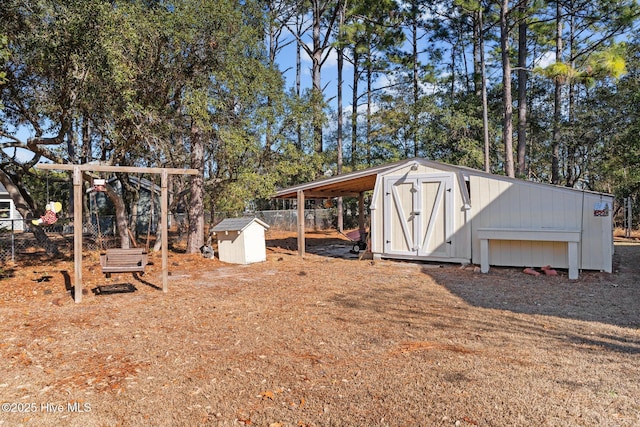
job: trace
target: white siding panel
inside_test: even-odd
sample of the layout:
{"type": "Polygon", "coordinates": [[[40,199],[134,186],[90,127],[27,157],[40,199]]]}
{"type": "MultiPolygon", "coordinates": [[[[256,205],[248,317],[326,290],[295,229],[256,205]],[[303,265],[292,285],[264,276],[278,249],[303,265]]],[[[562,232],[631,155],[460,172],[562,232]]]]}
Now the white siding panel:
{"type": "Polygon", "coordinates": [[[218,254],[221,261],[229,263],[244,264],[243,248],[244,244],[243,239],[239,236],[237,231],[229,231],[228,234],[223,232],[217,234],[218,244],[218,254]]]}
{"type": "Polygon", "coordinates": [[[465,181],[461,183],[457,181],[462,178],[459,174],[455,174],[452,189],[453,195],[452,199],[453,207],[453,213],[454,217],[452,235],[451,237],[454,243],[454,257],[471,260],[471,227],[468,219],[469,211],[465,209],[465,205],[460,184],[466,187],[465,181]]]}
{"type": "MultiPolygon", "coordinates": [[[[580,230],[582,221],[582,193],[571,190],[530,183],[516,183],[498,178],[494,179],[483,176],[471,175],[472,221],[472,231],[475,235],[478,228],[551,228],[580,230]]],[[[491,241],[490,246],[490,263],[494,265],[531,266],[551,265],[558,268],[568,268],[567,244],[562,242],[497,241],[491,241]]],[[[584,244],[590,244],[583,251],[583,260],[582,268],[591,268],[602,263],[602,255],[609,256],[602,248],[602,224],[585,224],[585,228],[589,227],[589,231],[584,233],[584,244]],[[591,243],[595,233],[600,237],[596,243],[591,243]]],[[[472,242],[473,250],[473,262],[479,263],[479,241],[475,237],[472,242]]],[[[594,203],[590,202],[590,211],[594,203]]]]}
{"type": "Polygon", "coordinates": [[[370,231],[371,243],[371,252],[378,254],[383,252],[383,241],[384,219],[384,212],[386,200],[385,201],[384,193],[383,180],[378,176],[376,180],[376,184],[374,189],[372,198],[370,231]]]}
{"type": "Polygon", "coordinates": [[[266,249],[264,228],[261,225],[254,223],[247,228],[243,233],[244,237],[245,263],[261,262],[266,260],[266,249]]]}
{"type": "Polygon", "coordinates": [[[538,242],[516,241],[492,240],[489,243],[489,265],[500,266],[527,267],[538,267],[550,265],[556,268],[568,268],[567,244],[562,242],[538,242]]]}
{"type": "MultiPolygon", "coordinates": [[[[614,202],[612,197],[542,184],[515,181],[504,177],[487,175],[466,170],[454,175],[455,182],[452,188],[453,214],[453,225],[452,236],[454,252],[450,255],[455,258],[472,258],[472,262],[479,263],[480,243],[475,236],[479,228],[521,228],[525,229],[552,228],[572,230],[582,230],[581,243],[578,248],[579,268],[599,270],[610,268],[612,249],[611,217],[593,217],[594,203],[603,200],[614,202]],[[465,173],[469,178],[470,210],[465,210],[458,179],[465,173]]],[[[507,241],[496,241],[490,240],[490,264],[495,265],[536,267],[550,265],[559,268],[568,268],[567,242],[507,241]]],[[[385,217],[385,205],[391,199],[384,194],[384,185],[378,185],[374,191],[377,204],[372,219],[373,238],[372,249],[381,253],[384,246],[385,224],[393,220],[385,217]]],[[[417,171],[410,171],[410,166],[388,173],[394,176],[439,174],[452,170],[448,166],[440,169],[433,165],[420,164],[417,171]]],[[[393,223],[392,239],[405,245],[400,223],[393,223]]],[[[403,208],[411,209],[402,201],[403,208]]],[[[396,249],[406,250],[406,246],[396,249]]]]}
{"type": "Polygon", "coordinates": [[[584,198],[582,246],[579,249],[579,255],[582,260],[582,268],[596,270],[611,271],[611,259],[613,254],[612,249],[613,242],[612,235],[612,213],[605,217],[596,217],[593,213],[595,203],[605,201],[613,204],[613,198],[609,197],[603,197],[588,193],[584,198]]]}

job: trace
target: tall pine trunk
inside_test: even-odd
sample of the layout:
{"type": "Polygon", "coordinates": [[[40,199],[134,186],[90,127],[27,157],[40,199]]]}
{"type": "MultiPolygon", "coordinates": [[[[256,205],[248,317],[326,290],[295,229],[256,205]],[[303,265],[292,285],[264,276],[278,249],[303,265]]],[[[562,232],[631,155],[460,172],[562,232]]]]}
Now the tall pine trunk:
{"type": "Polygon", "coordinates": [[[358,114],[358,91],[359,73],[358,69],[359,65],[359,56],[356,50],[353,54],[353,67],[352,100],[351,130],[351,164],[354,170],[357,166],[358,162],[358,147],[357,136],[358,114]]]}
{"type": "Polygon", "coordinates": [[[323,11],[319,0],[312,1],[313,7],[312,38],[313,45],[312,58],[312,91],[313,113],[313,138],[314,150],[318,153],[323,152],[323,140],[322,117],[323,113],[322,104],[323,97],[321,83],[321,72],[323,48],[321,37],[321,27],[323,11]]]}
{"type": "MultiPolygon", "coordinates": [[[[337,91],[337,110],[338,108],[337,117],[337,173],[338,175],[342,174],[343,162],[343,96],[342,92],[343,84],[343,74],[344,52],[343,47],[340,45],[337,50],[337,70],[338,74],[337,91]]],[[[337,225],[338,231],[343,232],[343,198],[338,196],[337,203],[337,225]]],[[[338,31],[341,36],[343,32],[346,9],[346,1],[340,10],[338,31]]]]}
{"type": "MultiPolygon", "coordinates": [[[[301,47],[299,43],[296,46],[296,94],[299,99],[301,96],[301,74],[302,70],[301,63],[301,47]]],[[[302,128],[301,124],[298,124],[296,129],[297,133],[297,147],[300,151],[303,149],[302,138],[302,128]]],[[[302,38],[302,20],[298,15],[296,23],[297,38],[302,38]]]]}
{"type": "Polygon", "coordinates": [[[520,177],[526,176],[526,156],[527,136],[526,132],[527,124],[527,87],[528,73],[526,68],[527,62],[527,30],[528,28],[526,16],[527,10],[527,1],[525,0],[518,10],[520,10],[518,42],[518,121],[517,164],[517,172],[520,177]]]}
{"type": "Polygon", "coordinates": [[[503,79],[503,108],[504,112],[503,121],[503,138],[505,150],[505,174],[510,177],[515,177],[514,161],[513,156],[513,112],[511,82],[512,82],[511,73],[511,65],[509,55],[509,24],[508,20],[509,4],[509,0],[503,0],[500,12],[500,25],[501,33],[500,37],[503,79]]]}
{"type": "Polygon", "coordinates": [[[488,101],[487,88],[486,67],[484,49],[484,39],[483,16],[483,11],[481,6],[478,12],[479,42],[480,69],[481,71],[481,89],[482,109],[483,129],[484,151],[484,170],[487,172],[491,172],[490,157],[489,122],[488,121],[488,101]]]}
{"type": "Polygon", "coordinates": [[[411,34],[412,52],[412,56],[413,74],[412,78],[413,88],[413,99],[411,123],[411,138],[413,142],[413,156],[418,158],[419,150],[418,133],[417,131],[418,127],[419,105],[419,69],[418,54],[419,56],[417,34],[418,30],[417,19],[417,10],[412,17],[412,30],[411,34]]]}
{"type": "Polygon", "coordinates": [[[371,166],[372,162],[372,146],[371,134],[372,122],[371,124],[372,116],[372,93],[373,83],[372,79],[373,69],[372,60],[371,45],[369,42],[369,47],[367,51],[367,102],[366,125],[366,162],[367,166],[371,166]]]}
{"type": "MultiPolygon", "coordinates": [[[[560,139],[561,106],[562,98],[562,83],[560,77],[556,77],[554,84],[554,109],[553,124],[552,147],[552,184],[558,184],[560,180],[559,165],[560,139]]],[[[562,30],[561,3],[557,1],[556,6],[556,61],[558,64],[562,62],[562,52],[563,48],[562,35],[562,30]]]]}
{"type": "MultiPolygon", "coordinates": [[[[566,176],[565,185],[568,187],[573,187],[579,178],[579,174],[576,162],[576,155],[578,147],[575,137],[573,135],[566,140],[566,176]]],[[[575,122],[576,87],[573,81],[568,80],[568,113],[569,127],[572,128],[575,122]]],[[[569,20],[569,57],[571,61],[571,68],[575,69],[576,65],[575,60],[575,16],[572,14],[569,20]]]]}

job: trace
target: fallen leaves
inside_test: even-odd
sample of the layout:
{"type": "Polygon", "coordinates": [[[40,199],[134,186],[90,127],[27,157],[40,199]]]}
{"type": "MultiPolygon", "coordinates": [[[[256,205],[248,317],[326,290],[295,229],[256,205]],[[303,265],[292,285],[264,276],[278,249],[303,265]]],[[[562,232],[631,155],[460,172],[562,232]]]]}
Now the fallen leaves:
{"type": "Polygon", "coordinates": [[[466,354],[473,354],[477,353],[477,351],[458,345],[424,341],[420,341],[416,342],[405,342],[400,344],[398,349],[392,352],[391,354],[406,353],[417,351],[432,350],[438,350],[449,351],[457,353],[466,354]]]}
{"type": "Polygon", "coordinates": [[[478,425],[478,422],[470,418],[465,416],[464,418],[463,416],[463,421],[465,421],[467,423],[474,425],[478,425]]]}
{"type": "Polygon", "coordinates": [[[260,393],[258,397],[259,397],[263,400],[275,400],[275,395],[284,393],[284,389],[282,388],[278,388],[273,390],[267,390],[260,393]]]}
{"type": "Polygon", "coordinates": [[[273,400],[274,400],[274,393],[271,391],[268,390],[260,393],[260,398],[261,396],[262,400],[268,400],[266,399],[273,400]]]}
{"type": "MultiPolygon", "coordinates": [[[[3,399],[49,401],[86,399],[96,410],[75,420],[90,425],[140,423],[154,426],[179,421],[185,425],[289,426],[413,424],[420,419],[424,425],[506,425],[520,414],[534,424],[544,424],[545,418],[568,424],[598,420],[612,425],[632,422],[628,410],[637,406],[634,351],[637,346],[637,313],[631,311],[636,294],[631,275],[586,273],[579,283],[569,283],[563,275],[528,286],[520,269],[493,269],[490,275],[471,276],[455,268],[426,270],[420,265],[379,260],[374,266],[365,262],[323,261],[309,254],[306,260],[274,251],[267,263],[246,268],[210,263],[180,261],[181,269],[175,269],[167,293],[141,283],[138,293],[97,298],[90,294],[77,306],[58,272],[49,283],[32,282],[33,272],[26,268],[24,280],[0,281],[0,307],[3,325],[0,335],[1,394],[3,399]],[[612,399],[595,393],[586,380],[574,381],[586,374],[600,390],[621,390],[612,407],[605,407],[612,399]],[[618,295],[615,307],[595,297],[612,290],[618,295]],[[594,346],[573,344],[574,337],[594,346]],[[548,296],[542,307],[532,303],[548,296]],[[446,423],[439,420],[445,414],[452,416],[446,423]],[[576,408],[570,414],[564,407],[576,408]]],[[[151,270],[142,279],[155,286],[160,273],[151,270]]],[[[18,424],[22,415],[12,416],[8,422],[18,424]]],[[[84,270],[84,278],[91,282],[93,273],[84,270]]],[[[95,278],[96,285],[107,281],[95,278]]]]}

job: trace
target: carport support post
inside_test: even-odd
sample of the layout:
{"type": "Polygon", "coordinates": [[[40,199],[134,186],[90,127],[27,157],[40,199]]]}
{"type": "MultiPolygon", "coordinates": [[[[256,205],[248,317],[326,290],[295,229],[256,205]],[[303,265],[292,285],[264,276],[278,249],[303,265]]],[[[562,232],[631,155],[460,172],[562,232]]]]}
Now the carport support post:
{"type": "Polygon", "coordinates": [[[364,193],[360,192],[358,196],[358,222],[359,230],[361,238],[364,237],[365,230],[364,209],[364,193]]]}
{"type": "Polygon", "coordinates": [[[305,221],[304,210],[305,198],[303,190],[297,190],[297,234],[298,250],[299,256],[304,256],[305,252],[305,221]]]}
{"type": "Polygon", "coordinates": [[[82,300],[82,249],[83,245],[82,240],[82,229],[83,225],[82,218],[82,172],[79,166],[73,166],[73,177],[74,199],[73,203],[74,219],[74,299],[75,303],[80,303],[82,300]]]}

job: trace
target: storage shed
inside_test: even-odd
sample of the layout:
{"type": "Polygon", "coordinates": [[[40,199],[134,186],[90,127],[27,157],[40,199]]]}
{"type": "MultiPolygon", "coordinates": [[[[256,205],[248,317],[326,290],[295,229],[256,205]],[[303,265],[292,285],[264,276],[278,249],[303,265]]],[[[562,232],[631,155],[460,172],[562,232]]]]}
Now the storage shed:
{"type": "Polygon", "coordinates": [[[212,233],[216,236],[218,243],[218,256],[221,261],[236,264],[247,264],[265,261],[266,256],[265,232],[270,226],[256,218],[245,218],[231,218],[225,219],[212,228],[212,233]]]}
{"type": "Polygon", "coordinates": [[[612,195],[526,181],[487,173],[474,169],[415,158],[296,186],[278,192],[274,197],[285,198],[320,198],[361,195],[364,191],[373,190],[371,203],[370,248],[375,258],[387,258],[479,264],[483,272],[489,271],[490,265],[503,266],[538,267],[548,265],[569,270],[569,278],[576,279],[580,269],[611,272],[613,251],[612,195]]]}

